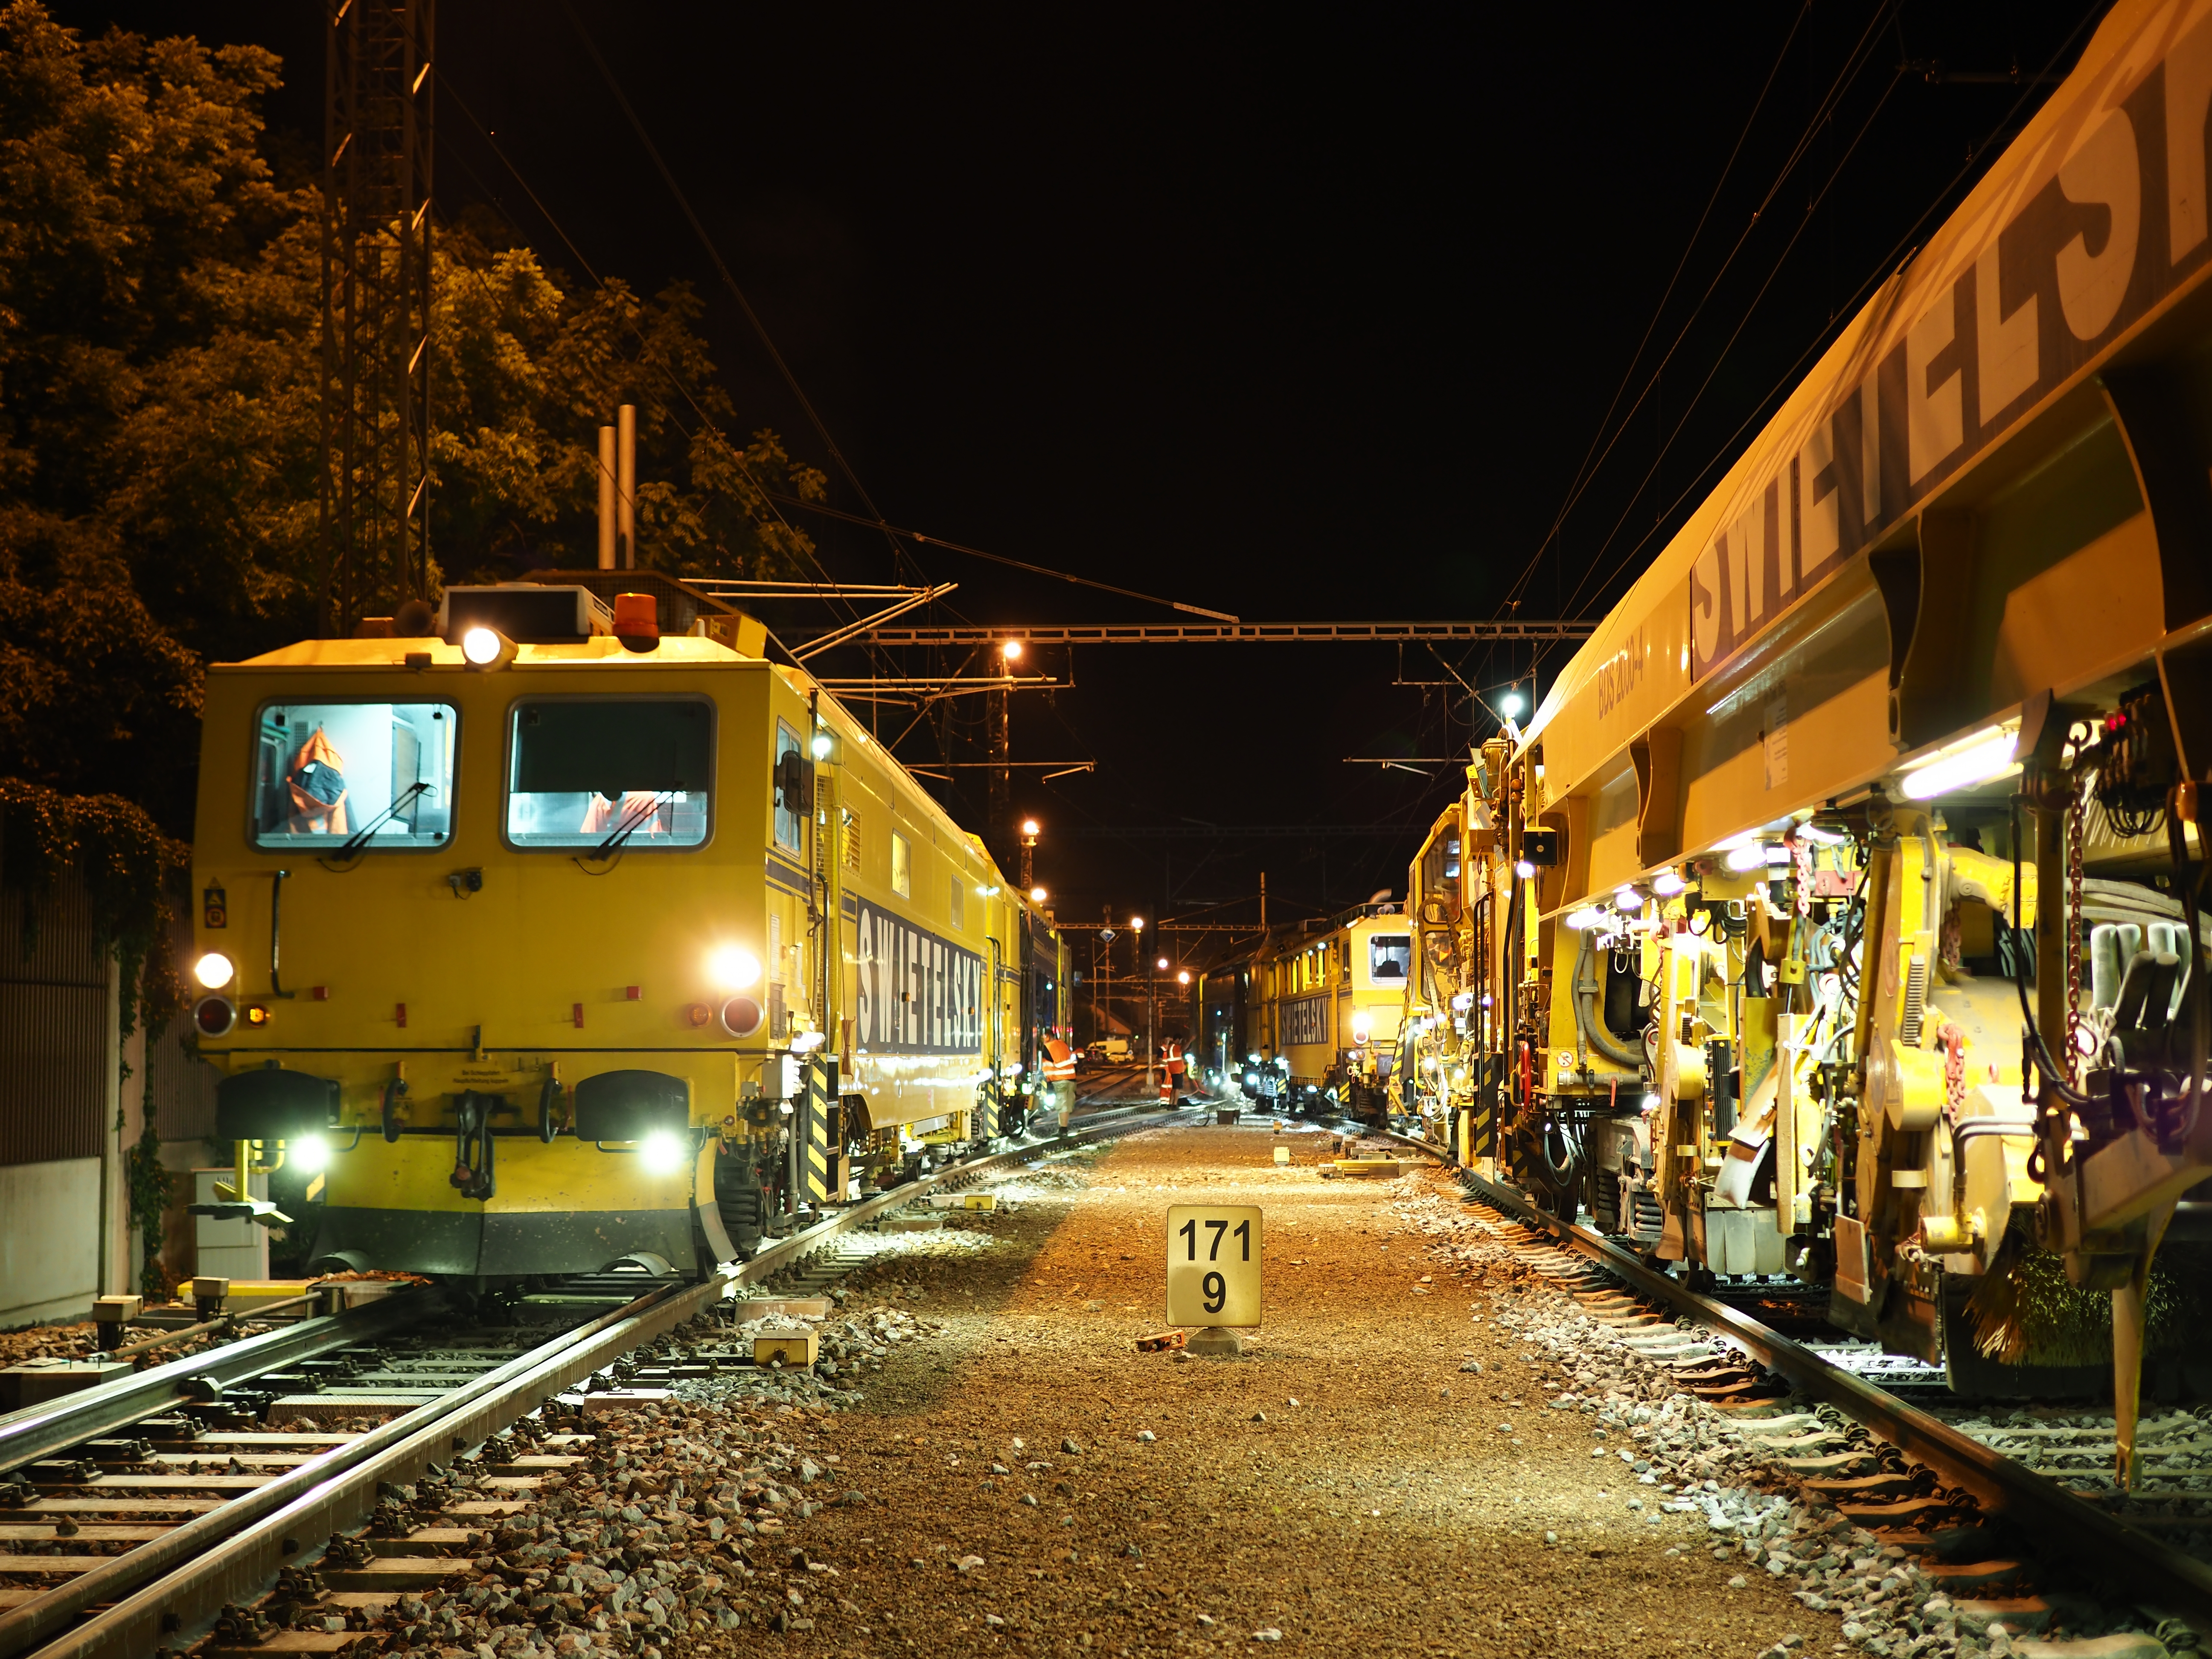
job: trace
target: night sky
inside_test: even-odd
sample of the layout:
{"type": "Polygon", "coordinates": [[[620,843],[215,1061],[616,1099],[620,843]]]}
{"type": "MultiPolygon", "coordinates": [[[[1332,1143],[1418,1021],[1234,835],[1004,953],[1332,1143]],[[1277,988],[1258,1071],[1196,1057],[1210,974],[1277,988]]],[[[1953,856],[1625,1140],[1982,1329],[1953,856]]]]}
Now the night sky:
{"type": "MultiPolygon", "coordinates": [[[[877,507],[892,523],[1115,585],[1257,620],[1527,617],[1601,613],[1723,469],[1873,281],[1896,268],[2072,64],[2103,6],[2020,3],[1395,9],[1131,9],[1044,15],[1032,9],[578,5],[577,12],[877,507]],[[1616,441],[1553,535],[1601,428],[1616,441]]],[[[1271,920],[1403,890],[1406,864],[1457,771],[1343,763],[1344,756],[1447,757],[1465,750],[1469,702],[1435,685],[1395,684],[1394,648],[1240,647],[1094,648],[1030,660],[1078,688],[1016,699],[1017,760],[1096,759],[1097,772],[1041,787],[1017,776],[1014,804],[1044,821],[1037,875],[1066,918],[1218,913],[1249,918],[1259,871],[1268,872],[1271,920]],[[1069,834],[1079,827],[1381,825],[1382,836],[1304,839],[1121,839],[1069,834]]],[[[488,204],[549,262],[568,268],[559,239],[462,111],[481,119],[559,224],[600,270],[648,291],[688,279],[708,307],[707,331],[747,427],[770,424],[832,477],[832,501],[862,511],[664,185],[560,3],[441,8],[439,206],[488,204]]],[[[319,5],[56,6],[74,24],[251,40],[278,51],[289,83],[269,112],[311,152],[320,149],[319,5]]],[[[1175,620],[1178,613],[933,549],[909,552],[901,574],[961,583],[944,619],[1021,623],[1175,620]]],[[[878,532],[823,520],[808,524],[841,579],[884,582],[895,575],[878,532]]],[[[1541,687],[1565,657],[1455,653],[1453,666],[1485,692],[1528,675],[1541,687]]],[[[981,699],[965,700],[951,759],[981,759],[981,699]]],[[[1449,683],[1436,658],[1407,649],[1402,679],[1449,683]]],[[[948,804],[981,827],[982,775],[948,804]]],[[[900,752],[937,758],[927,728],[900,752]]]]}

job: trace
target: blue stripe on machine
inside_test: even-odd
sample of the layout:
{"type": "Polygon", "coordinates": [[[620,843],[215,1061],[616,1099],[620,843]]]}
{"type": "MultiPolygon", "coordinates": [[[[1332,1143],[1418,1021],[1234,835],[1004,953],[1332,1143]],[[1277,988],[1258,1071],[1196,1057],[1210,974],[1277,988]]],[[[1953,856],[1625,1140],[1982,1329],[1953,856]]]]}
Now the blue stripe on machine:
{"type": "Polygon", "coordinates": [[[812,883],[807,873],[770,856],[766,861],[767,879],[771,883],[803,896],[811,895],[812,883]]]}

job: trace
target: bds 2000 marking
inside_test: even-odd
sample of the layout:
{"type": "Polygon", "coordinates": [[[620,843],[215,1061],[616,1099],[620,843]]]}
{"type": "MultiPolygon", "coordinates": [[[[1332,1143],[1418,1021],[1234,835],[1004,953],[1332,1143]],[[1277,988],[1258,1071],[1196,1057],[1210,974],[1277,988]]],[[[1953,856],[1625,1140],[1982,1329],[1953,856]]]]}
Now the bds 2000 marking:
{"type": "Polygon", "coordinates": [[[1255,1328],[1261,1323],[1263,1216],[1258,1206],[1171,1206],[1167,1212],[1166,1322],[1170,1325],[1255,1328]]]}

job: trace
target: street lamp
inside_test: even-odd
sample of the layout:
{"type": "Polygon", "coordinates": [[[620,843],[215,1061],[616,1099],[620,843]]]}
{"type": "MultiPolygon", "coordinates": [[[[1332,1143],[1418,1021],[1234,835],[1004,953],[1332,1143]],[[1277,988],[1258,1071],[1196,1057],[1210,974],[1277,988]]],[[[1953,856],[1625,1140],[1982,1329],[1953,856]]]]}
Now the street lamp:
{"type": "Polygon", "coordinates": [[[1030,818],[1023,821],[1020,829],[1020,846],[1021,853],[1020,881],[1024,887],[1030,886],[1033,879],[1031,865],[1033,851],[1036,844],[1041,827],[1036,820],[1030,818]]]}
{"type": "Polygon", "coordinates": [[[1040,884],[1030,888],[1030,897],[1035,903],[1042,904],[1048,897],[1048,890],[1040,884]]]}
{"type": "Polygon", "coordinates": [[[1024,641],[1018,639],[1009,639],[1001,642],[1000,648],[1006,662],[1010,665],[1018,661],[1024,653],[1024,641]]]}

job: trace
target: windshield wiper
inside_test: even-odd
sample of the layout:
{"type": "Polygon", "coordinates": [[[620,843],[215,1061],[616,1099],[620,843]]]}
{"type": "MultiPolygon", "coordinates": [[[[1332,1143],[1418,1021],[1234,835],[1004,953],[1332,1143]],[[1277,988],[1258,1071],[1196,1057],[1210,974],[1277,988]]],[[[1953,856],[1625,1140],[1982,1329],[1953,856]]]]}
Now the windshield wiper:
{"type": "Polygon", "coordinates": [[[341,860],[349,857],[364,846],[377,830],[403,811],[416,796],[428,793],[431,787],[428,781],[419,780],[404,789],[385,811],[350,837],[336,850],[334,856],[341,860]]]}
{"type": "Polygon", "coordinates": [[[657,815],[662,802],[661,795],[655,793],[620,823],[613,832],[596,848],[591,856],[595,859],[603,858],[619,848],[651,817],[657,815]]]}

